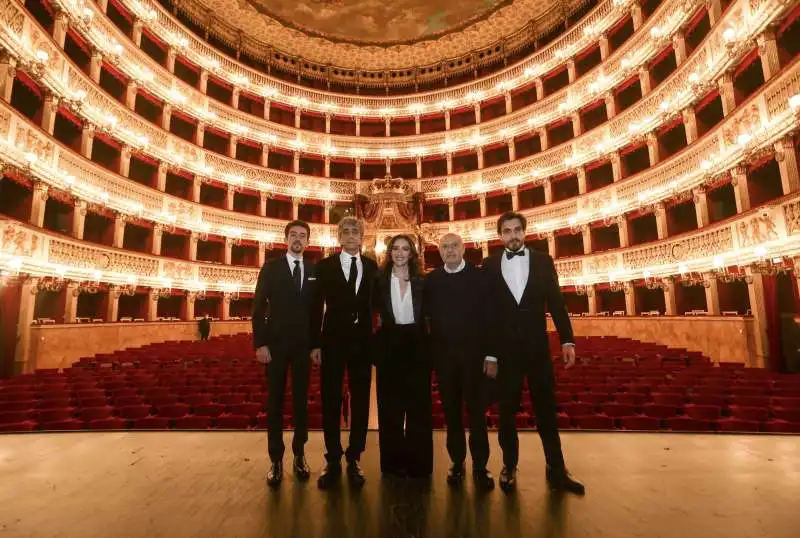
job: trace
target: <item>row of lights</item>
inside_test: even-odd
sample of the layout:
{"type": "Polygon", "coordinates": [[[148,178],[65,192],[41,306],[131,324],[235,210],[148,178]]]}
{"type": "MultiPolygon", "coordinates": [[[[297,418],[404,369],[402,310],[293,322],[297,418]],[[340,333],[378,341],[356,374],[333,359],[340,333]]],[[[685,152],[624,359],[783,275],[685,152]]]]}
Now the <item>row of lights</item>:
{"type": "MultiPolygon", "coordinates": [[[[450,152],[464,145],[472,147],[483,144],[486,139],[477,133],[465,141],[447,140],[439,148],[446,152],[450,152]]],[[[594,148],[596,153],[607,152],[614,144],[610,141],[605,141],[594,148]]],[[[390,159],[396,157],[396,149],[386,148],[379,151],[382,158],[390,159]]],[[[146,148],[148,144],[147,136],[133,134],[135,143],[146,148]]],[[[428,148],[418,147],[410,149],[410,153],[415,156],[422,156],[429,152],[428,148]]],[[[565,159],[564,165],[570,167],[576,165],[580,159],[578,155],[574,155],[565,159]]],[[[103,118],[107,119],[108,129],[114,129],[116,122],[116,116],[106,114],[103,118]]],[[[367,155],[367,150],[360,148],[354,148],[349,151],[355,157],[361,157],[367,155]]],[[[643,129],[646,122],[629,125],[629,132],[635,133],[643,129]]],[[[299,139],[289,144],[296,149],[307,149],[307,144],[299,139]]],[[[321,147],[324,154],[336,153],[337,149],[328,143],[321,147]]],[[[84,90],[79,90],[73,98],[79,101],[86,98],[84,90]]],[[[662,106],[663,111],[668,111],[670,106],[668,101],[663,101],[662,106]]],[[[46,56],[45,51],[37,51],[37,57],[46,56]]],[[[532,170],[530,175],[534,176],[540,171],[532,170]]],[[[508,178],[504,183],[512,182],[516,178],[508,178]]],[[[502,134],[507,137],[510,133],[506,130],[502,134]]],[[[587,151],[583,156],[591,154],[587,151]]]]}
{"type": "MultiPolygon", "coordinates": [[[[279,99],[283,96],[287,103],[304,108],[325,112],[338,111],[360,116],[402,117],[408,114],[414,115],[430,111],[446,110],[506,93],[529,82],[533,78],[547,72],[548,62],[540,65],[530,58],[522,69],[522,76],[512,77],[508,74],[499,76],[509,77],[498,82],[493,89],[488,91],[471,90],[461,99],[447,99],[429,104],[420,102],[410,104],[405,107],[382,107],[373,109],[359,105],[347,106],[338,105],[329,101],[315,101],[299,95],[292,95],[288,93],[284,95],[274,86],[253,84],[247,75],[229,72],[222,69],[219,60],[206,57],[196,52],[198,48],[206,46],[201,43],[190,43],[188,37],[166,30],[155,33],[164,36],[166,42],[186,54],[193,53],[199,65],[240,87],[250,87],[256,92],[269,99],[279,99]]],[[[554,52],[553,59],[560,60],[569,58],[587,46],[618,21],[618,14],[630,6],[632,0],[612,0],[613,6],[617,9],[601,21],[584,27],[583,34],[571,44],[554,52]]],[[[144,22],[151,25],[159,23],[157,10],[137,0],[125,0],[131,11],[144,22]]],[[[68,0],[77,5],[82,5],[81,1],[68,0]]],[[[297,91],[301,88],[291,88],[291,91],[297,91]]]]}
{"type": "MultiPolygon", "coordinates": [[[[624,73],[636,65],[644,65],[646,61],[644,49],[640,47],[638,60],[633,52],[622,61],[622,69],[617,77],[607,77],[602,74],[589,87],[589,95],[604,91],[613,85],[614,80],[624,78],[624,73]]],[[[277,144],[299,150],[313,150],[299,136],[294,139],[280,140],[273,134],[264,135],[260,134],[259,142],[277,144]]],[[[553,118],[533,117],[527,121],[527,129],[522,125],[512,130],[503,128],[496,134],[505,139],[512,137],[531,128],[543,126],[553,118]]],[[[438,149],[445,152],[476,145],[474,140],[453,140],[443,142],[438,149]]],[[[174,87],[165,93],[171,104],[187,109],[185,96],[174,87]]],[[[153,82],[153,74],[146,68],[134,65],[134,78],[146,82],[153,82]]],[[[206,121],[214,121],[218,118],[214,112],[203,108],[187,110],[194,113],[199,119],[206,121]]],[[[673,20],[663,26],[671,31],[679,27],[686,14],[679,11],[672,14],[673,20]]],[[[437,154],[437,148],[411,148],[408,155],[416,157],[427,154],[437,154]]],[[[228,122],[230,131],[242,135],[250,132],[247,127],[235,122],[228,122]]],[[[486,96],[485,92],[476,91],[468,93],[467,98],[470,103],[481,102],[486,96]]],[[[559,111],[577,109],[581,104],[570,98],[559,106],[559,111]]],[[[324,155],[337,153],[336,148],[325,142],[315,149],[324,155]]],[[[403,150],[385,149],[378,152],[382,158],[392,158],[403,150]]],[[[353,158],[362,157],[370,152],[361,148],[353,148],[349,152],[353,158]]],[[[418,103],[410,106],[409,110],[416,114],[424,112],[426,107],[418,103]]],[[[367,109],[357,106],[350,109],[350,114],[359,115],[367,113],[367,109]]],[[[389,117],[395,114],[394,108],[381,108],[380,112],[382,116],[389,117]]],[[[307,107],[308,103],[304,97],[299,100],[295,100],[294,104],[302,108],[307,107]]],[[[456,102],[444,101],[440,109],[450,108],[456,102]]],[[[328,102],[323,108],[330,112],[335,106],[328,102]]],[[[493,138],[482,136],[483,142],[493,142],[493,138]]],[[[521,78],[529,78],[534,74],[527,71],[521,78]]],[[[508,82],[500,84],[504,88],[508,86],[508,82]]],[[[112,44],[115,52],[118,44],[112,44]]]]}
{"type": "MultiPolygon", "coordinates": [[[[690,187],[720,167],[724,170],[737,161],[736,154],[753,145],[754,137],[767,140],[774,128],[781,126],[776,121],[762,125],[762,129],[742,134],[738,137],[736,146],[731,146],[726,154],[712,155],[702,161],[699,170],[673,180],[664,187],[637,193],[636,199],[626,204],[619,200],[615,200],[594,212],[579,211],[564,222],[557,220],[535,222],[534,227],[538,233],[544,233],[567,226],[574,227],[586,222],[591,222],[600,218],[607,219],[618,213],[624,213],[636,208],[647,206],[661,199],[669,197],[690,187]]],[[[34,167],[42,167],[47,173],[42,175],[51,181],[57,177],[59,181],[59,187],[69,192],[80,191],[88,201],[110,206],[111,198],[107,191],[80,184],[75,177],[60,170],[54,170],[47,164],[41,162],[38,155],[23,148],[23,158],[30,172],[34,167]]],[[[246,235],[264,243],[273,243],[276,239],[275,234],[270,232],[247,232],[240,228],[224,227],[219,230],[221,235],[240,240],[246,235]]],[[[145,218],[145,208],[140,202],[132,200],[118,200],[114,205],[123,212],[135,214],[145,218]]],[[[150,220],[171,226],[178,225],[176,216],[164,211],[151,213],[150,220]]],[[[212,232],[211,224],[200,221],[187,221],[180,224],[190,230],[203,234],[212,232]]],[[[789,98],[790,118],[791,124],[796,123],[797,112],[800,107],[800,93],[789,98]]],[[[336,242],[329,235],[320,239],[322,246],[333,246],[336,242]]],[[[458,197],[460,190],[452,186],[446,194],[452,197],[458,197]]],[[[479,182],[472,186],[473,192],[485,190],[487,186],[479,182]]],[[[473,240],[483,241],[482,229],[473,232],[473,240]]],[[[306,191],[297,194],[308,195],[306,191]]]]}

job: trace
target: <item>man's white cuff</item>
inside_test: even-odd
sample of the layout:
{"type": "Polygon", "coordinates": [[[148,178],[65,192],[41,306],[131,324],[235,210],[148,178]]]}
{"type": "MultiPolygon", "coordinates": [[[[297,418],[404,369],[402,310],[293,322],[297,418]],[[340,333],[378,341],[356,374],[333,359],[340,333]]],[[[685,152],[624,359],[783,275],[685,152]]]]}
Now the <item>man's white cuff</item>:
{"type": "Polygon", "coordinates": [[[498,362],[498,359],[495,357],[491,356],[486,356],[484,361],[496,363],[498,362]]]}

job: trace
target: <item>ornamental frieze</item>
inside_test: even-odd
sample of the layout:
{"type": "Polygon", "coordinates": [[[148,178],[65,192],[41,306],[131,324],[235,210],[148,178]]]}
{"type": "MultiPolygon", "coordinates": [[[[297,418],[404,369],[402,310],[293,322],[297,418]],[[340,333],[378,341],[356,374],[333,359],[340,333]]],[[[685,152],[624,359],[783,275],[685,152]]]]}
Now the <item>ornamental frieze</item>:
{"type": "Polygon", "coordinates": [[[753,246],[757,246],[765,242],[778,239],[779,237],[777,226],[772,216],[768,211],[767,211],[744,220],[737,222],[735,226],[737,237],[737,243],[740,248],[753,246]]]}
{"type": "Polygon", "coordinates": [[[567,261],[556,261],[554,262],[559,279],[580,277],[583,273],[583,262],[580,260],[571,260],[567,261]]]}
{"type": "Polygon", "coordinates": [[[18,226],[8,221],[0,221],[0,225],[2,225],[2,233],[0,236],[0,252],[7,255],[31,257],[39,257],[41,254],[41,242],[39,236],[32,231],[18,226]]]}
{"type": "Polygon", "coordinates": [[[585,263],[587,273],[591,274],[608,273],[618,268],[619,258],[617,254],[608,254],[610,255],[593,256],[587,259],[585,263]]]}
{"type": "Polygon", "coordinates": [[[53,163],[55,152],[55,147],[53,143],[45,138],[40,132],[32,127],[27,126],[24,122],[16,122],[16,133],[14,139],[14,145],[23,150],[35,154],[40,161],[44,161],[49,164],[53,163]]]}
{"type": "Polygon", "coordinates": [[[258,269],[237,269],[220,267],[200,266],[198,269],[198,277],[200,281],[212,283],[221,282],[237,282],[244,286],[250,286],[255,284],[258,274],[258,269]]]}
{"type": "Polygon", "coordinates": [[[181,262],[166,260],[162,262],[162,267],[159,272],[161,276],[169,279],[191,281],[195,279],[195,267],[193,264],[186,262],[181,262]]]}
{"type": "Polygon", "coordinates": [[[800,233],[800,201],[794,201],[788,203],[783,206],[784,219],[787,235],[792,235],[800,233]]]}
{"type": "Polygon", "coordinates": [[[49,238],[48,258],[49,262],[76,268],[95,269],[107,272],[113,272],[136,275],[140,277],[157,277],[159,261],[157,258],[152,258],[86,246],[79,243],[66,242],[62,240],[49,238]]]}
{"type": "Polygon", "coordinates": [[[21,35],[23,31],[24,22],[26,18],[25,14],[16,2],[9,0],[0,0],[0,18],[16,35],[21,35]]]}

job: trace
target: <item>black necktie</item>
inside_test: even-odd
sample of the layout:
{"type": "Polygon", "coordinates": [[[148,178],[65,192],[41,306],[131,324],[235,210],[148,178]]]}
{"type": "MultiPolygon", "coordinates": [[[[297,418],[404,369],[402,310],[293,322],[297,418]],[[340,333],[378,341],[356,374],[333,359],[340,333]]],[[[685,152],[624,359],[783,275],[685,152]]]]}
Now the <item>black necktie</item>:
{"type": "Polygon", "coordinates": [[[294,260],[294,267],[292,273],[293,280],[297,291],[300,292],[302,288],[301,277],[300,260],[294,260]]]}
{"type": "Polygon", "coordinates": [[[516,256],[524,257],[525,253],[524,249],[521,249],[517,251],[508,251],[508,249],[505,253],[508,260],[511,260],[516,256]]]}
{"type": "Polygon", "coordinates": [[[348,279],[348,283],[352,290],[354,295],[357,295],[357,278],[358,274],[357,261],[357,257],[351,257],[351,262],[348,279]]]}

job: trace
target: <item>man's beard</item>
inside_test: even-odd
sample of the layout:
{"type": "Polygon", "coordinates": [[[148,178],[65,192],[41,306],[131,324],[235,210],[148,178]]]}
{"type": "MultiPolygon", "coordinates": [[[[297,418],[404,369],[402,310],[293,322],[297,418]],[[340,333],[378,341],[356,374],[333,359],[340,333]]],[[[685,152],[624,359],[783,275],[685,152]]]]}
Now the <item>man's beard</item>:
{"type": "Polygon", "coordinates": [[[506,244],[506,248],[511,251],[518,251],[521,247],[522,249],[522,241],[514,239],[513,239],[506,244]]]}
{"type": "Polygon", "coordinates": [[[292,243],[291,248],[292,252],[296,253],[300,253],[303,251],[303,247],[300,243],[294,242],[296,243],[292,243]]]}

